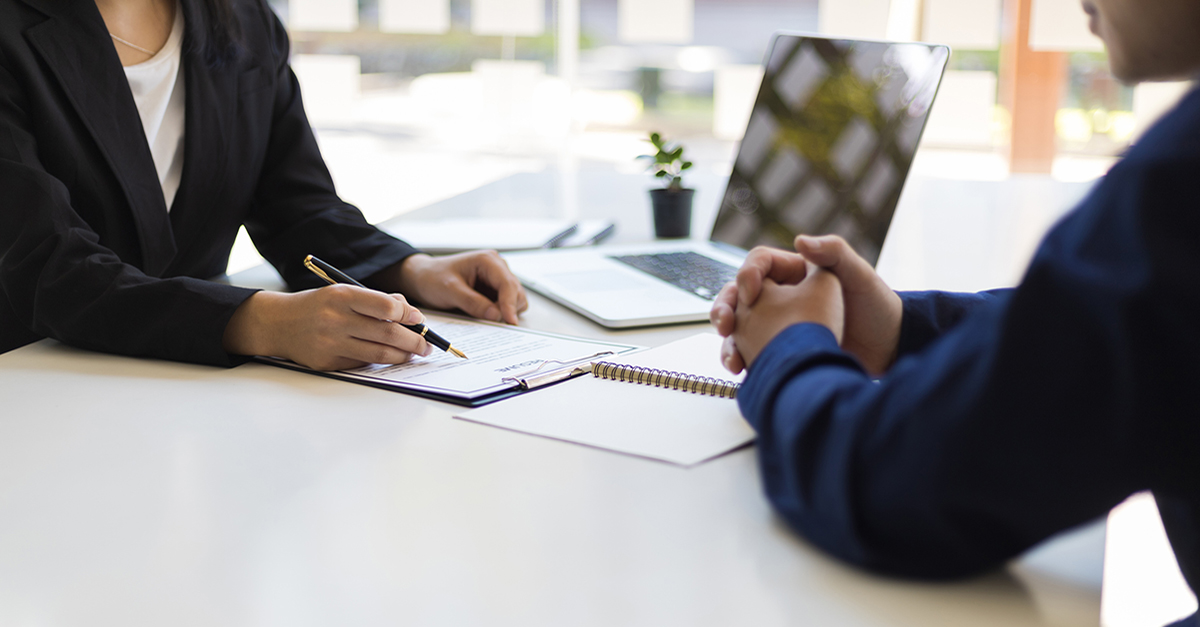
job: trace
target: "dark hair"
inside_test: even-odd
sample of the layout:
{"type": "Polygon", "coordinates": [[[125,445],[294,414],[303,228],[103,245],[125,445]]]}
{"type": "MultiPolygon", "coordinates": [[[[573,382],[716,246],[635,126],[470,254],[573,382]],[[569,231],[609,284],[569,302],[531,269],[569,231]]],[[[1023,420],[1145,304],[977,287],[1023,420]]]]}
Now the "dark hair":
{"type": "Polygon", "coordinates": [[[190,39],[190,50],[199,53],[210,67],[221,67],[232,64],[238,60],[243,52],[242,29],[234,6],[235,0],[183,0],[182,5],[190,39]]]}

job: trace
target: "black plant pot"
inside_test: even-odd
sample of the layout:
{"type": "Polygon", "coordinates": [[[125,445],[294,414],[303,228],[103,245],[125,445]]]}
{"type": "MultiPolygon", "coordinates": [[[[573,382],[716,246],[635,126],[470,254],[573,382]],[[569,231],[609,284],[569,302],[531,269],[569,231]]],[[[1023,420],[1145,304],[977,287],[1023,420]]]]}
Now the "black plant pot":
{"type": "Polygon", "coordinates": [[[690,234],[690,230],[694,189],[682,189],[674,191],[667,189],[655,189],[650,191],[652,202],[655,234],[657,238],[687,238],[690,234]]]}

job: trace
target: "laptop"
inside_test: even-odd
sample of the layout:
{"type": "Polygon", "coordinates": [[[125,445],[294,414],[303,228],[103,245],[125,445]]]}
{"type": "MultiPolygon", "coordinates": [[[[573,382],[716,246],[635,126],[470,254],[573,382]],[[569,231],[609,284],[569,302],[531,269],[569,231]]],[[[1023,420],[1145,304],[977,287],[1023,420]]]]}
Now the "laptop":
{"type": "Polygon", "coordinates": [[[764,77],[708,241],[685,240],[565,251],[536,251],[504,254],[511,269],[527,287],[611,329],[706,320],[717,291],[734,277],[748,250],[761,244],[792,250],[796,234],[838,234],[874,265],[879,255],[949,57],[949,48],[938,45],[822,38],[804,34],[777,33],[766,55],[764,77]]]}

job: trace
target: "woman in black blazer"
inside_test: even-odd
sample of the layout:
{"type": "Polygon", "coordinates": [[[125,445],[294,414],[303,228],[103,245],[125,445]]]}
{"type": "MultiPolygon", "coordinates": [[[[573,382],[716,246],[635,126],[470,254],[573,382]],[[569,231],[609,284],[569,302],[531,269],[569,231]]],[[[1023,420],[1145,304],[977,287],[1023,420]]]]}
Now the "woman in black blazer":
{"type": "Polygon", "coordinates": [[[434,259],[368,225],[359,210],[339,200],[303,110],[298,84],[288,65],[289,42],[285,30],[263,0],[103,0],[0,0],[0,353],[47,336],[92,350],[220,365],[239,364],[242,355],[267,354],[285,357],[318,368],[340,368],[366,362],[399,362],[430,349],[422,338],[384,320],[413,320],[421,316],[400,293],[433,308],[459,308],[478,317],[515,323],[526,302],[523,290],[497,254],[484,252],[434,259]],[[168,37],[175,10],[182,10],[185,24],[180,64],[185,96],[182,178],[169,210],[124,68],[150,58],[168,37]],[[338,286],[287,294],[255,291],[206,281],[223,273],[239,226],[245,225],[257,248],[295,290],[319,287],[319,281],[301,266],[306,254],[316,254],[378,291],[338,286]]]}

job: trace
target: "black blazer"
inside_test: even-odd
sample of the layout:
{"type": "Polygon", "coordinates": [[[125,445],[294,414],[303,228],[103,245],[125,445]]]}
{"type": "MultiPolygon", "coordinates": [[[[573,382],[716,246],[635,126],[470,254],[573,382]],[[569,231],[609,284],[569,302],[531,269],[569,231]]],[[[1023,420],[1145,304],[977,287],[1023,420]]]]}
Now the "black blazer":
{"type": "Polygon", "coordinates": [[[193,47],[192,23],[185,34],[183,60],[186,89],[184,169],[172,210],[168,214],[136,106],[118,56],[93,0],[0,0],[0,353],[44,337],[100,351],[222,365],[239,362],[221,349],[224,329],[233,312],[253,291],[203,280],[223,274],[239,226],[245,225],[259,250],[295,289],[319,284],[301,265],[304,255],[316,253],[360,280],[411,255],[415,249],[369,226],[359,211],[338,199],[303,109],[298,84],[288,65],[289,44],[285,30],[263,0],[235,2],[245,36],[246,51],[239,61],[214,70],[193,47]]]}

